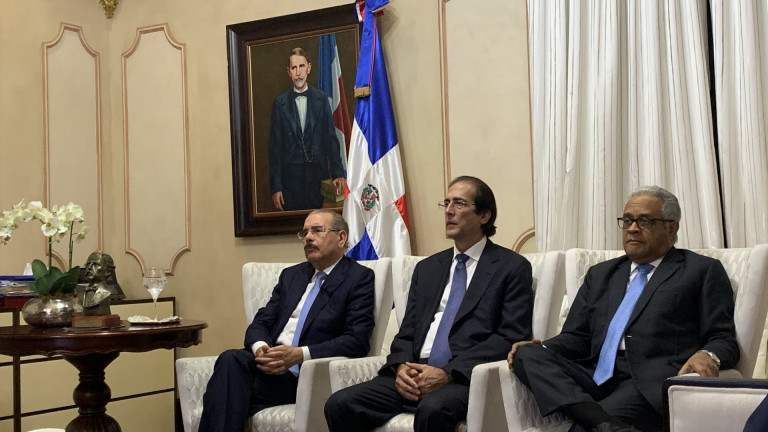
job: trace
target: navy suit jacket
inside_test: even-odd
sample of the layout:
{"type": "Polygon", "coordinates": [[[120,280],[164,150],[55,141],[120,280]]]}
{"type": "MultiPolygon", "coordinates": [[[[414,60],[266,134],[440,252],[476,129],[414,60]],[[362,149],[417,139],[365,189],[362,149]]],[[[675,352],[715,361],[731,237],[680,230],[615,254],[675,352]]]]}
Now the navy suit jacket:
{"type": "MultiPolygon", "coordinates": [[[[687,250],[672,248],[663,259],[644,289],[634,309],[625,332],[626,355],[634,382],[643,395],[658,411],[662,413],[662,384],[667,377],[675,376],[689,358],[700,349],[712,351],[721,359],[721,369],[734,368],[739,359],[739,350],[735,339],[733,291],[727,274],[720,261],[687,250]]],[[[631,262],[625,255],[593,266],[588,271],[583,284],[575,298],[561,333],[542,343],[548,348],[594,371],[609,324],[624,296],[629,279],[631,262]]]]}
{"type": "MultiPolygon", "coordinates": [[[[453,357],[443,369],[452,375],[454,382],[468,384],[473,367],[482,363],[504,359],[513,343],[531,338],[533,301],[531,265],[526,259],[511,250],[498,246],[488,240],[458,311],[449,335],[449,343],[453,357]]],[[[444,251],[426,258],[416,265],[411,282],[406,310],[400,329],[391,346],[391,353],[380,373],[393,374],[399,364],[419,361],[420,352],[448,281],[453,255],[453,247],[444,251]]]]}
{"type": "MultiPolygon", "coordinates": [[[[372,270],[361,265],[349,258],[343,257],[327,277],[306,318],[298,345],[308,347],[312,358],[321,358],[333,356],[360,357],[365,356],[369,350],[370,337],[374,326],[374,307],[375,299],[374,274],[372,270]]],[[[249,351],[253,343],[262,340],[272,347],[303,295],[315,270],[308,261],[300,264],[284,269],[268,303],[257,312],[245,335],[245,346],[249,351]]]]}
{"type": "MultiPolygon", "coordinates": [[[[269,141],[269,164],[271,192],[275,193],[284,189],[283,183],[292,180],[284,178],[282,171],[285,164],[306,164],[306,158],[314,156],[324,173],[323,178],[342,178],[346,176],[340,154],[340,145],[335,131],[328,96],[321,90],[307,85],[307,109],[304,131],[302,131],[292,89],[275,98],[272,108],[269,141]],[[301,142],[303,138],[307,154],[305,155],[301,142]]],[[[319,183],[317,189],[319,194],[319,183]]]]}

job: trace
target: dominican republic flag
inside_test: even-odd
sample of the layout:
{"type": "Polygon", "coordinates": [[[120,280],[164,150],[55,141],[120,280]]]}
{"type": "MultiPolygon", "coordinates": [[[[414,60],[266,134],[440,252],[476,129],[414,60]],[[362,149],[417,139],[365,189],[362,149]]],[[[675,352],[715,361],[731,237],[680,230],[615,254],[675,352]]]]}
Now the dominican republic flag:
{"type": "Polygon", "coordinates": [[[383,53],[378,35],[374,13],[388,4],[388,0],[358,1],[358,11],[363,20],[363,29],[355,87],[356,105],[348,165],[347,192],[344,207],[343,214],[350,227],[349,240],[351,247],[346,255],[359,260],[366,260],[410,254],[409,225],[400,154],[383,53]]]}
{"type": "Polygon", "coordinates": [[[318,87],[328,95],[334,123],[340,147],[340,153],[343,165],[346,171],[347,156],[351,138],[351,125],[348,107],[346,100],[342,78],[342,74],[336,42],[335,34],[320,35],[318,62],[319,67],[318,82],[318,87]]]}

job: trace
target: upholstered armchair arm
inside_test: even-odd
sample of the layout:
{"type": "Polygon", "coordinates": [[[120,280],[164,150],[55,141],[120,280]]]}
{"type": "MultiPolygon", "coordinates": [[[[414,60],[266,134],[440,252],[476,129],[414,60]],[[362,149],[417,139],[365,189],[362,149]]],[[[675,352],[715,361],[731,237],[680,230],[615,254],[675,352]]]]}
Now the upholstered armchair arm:
{"type": "Polygon", "coordinates": [[[708,430],[729,431],[742,430],[749,416],[768,394],[768,380],[710,378],[686,375],[667,379],[663,385],[664,404],[670,432],[682,432],[708,430]]]}
{"type": "Polygon", "coordinates": [[[176,360],[176,371],[180,404],[184,428],[185,432],[192,432],[198,429],[203,407],[203,395],[206,389],[207,384],[213,372],[214,366],[217,356],[210,356],[208,357],[201,357],[181,358],[176,360]]]}
{"type": "Polygon", "coordinates": [[[565,416],[556,413],[543,418],[533,395],[523,383],[519,381],[514,373],[509,370],[508,366],[505,362],[498,367],[502,397],[509,431],[524,431],[533,428],[538,431],[544,431],[567,430],[570,422],[565,416]]]}
{"type": "Polygon", "coordinates": [[[506,360],[477,365],[473,369],[470,384],[469,401],[467,417],[467,432],[496,431],[506,431],[507,428],[504,405],[502,398],[499,375],[500,366],[506,366],[506,360]]]}
{"type": "Polygon", "coordinates": [[[373,356],[355,359],[339,360],[330,362],[330,371],[329,369],[332,393],[356,384],[368,381],[377,376],[378,371],[385,363],[387,357],[381,356],[373,356]]]}
{"type": "Polygon", "coordinates": [[[326,422],[324,414],[324,404],[332,393],[330,380],[329,369],[331,362],[344,360],[346,357],[329,357],[320,359],[312,359],[302,364],[298,382],[296,401],[295,422],[295,430],[299,431],[316,430],[326,430],[326,422]]]}

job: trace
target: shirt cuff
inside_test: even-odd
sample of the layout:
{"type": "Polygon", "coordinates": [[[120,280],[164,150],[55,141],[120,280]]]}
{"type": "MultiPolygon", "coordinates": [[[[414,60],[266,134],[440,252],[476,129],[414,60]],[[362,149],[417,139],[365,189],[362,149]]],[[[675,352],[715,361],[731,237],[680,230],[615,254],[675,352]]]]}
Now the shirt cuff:
{"type": "Polygon", "coordinates": [[[261,341],[258,341],[251,345],[251,348],[252,352],[255,356],[257,350],[261,347],[263,346],[267,346],[269,345],[265,342],[261,341]]]}
{"type": "Polygon", "coordinates": [[[301,346],[303,353],[303,359],[304,361],[311,360],[312,358],[310,354],[310,352],[307,346],[303,346],[302,348],[301,346]]]}

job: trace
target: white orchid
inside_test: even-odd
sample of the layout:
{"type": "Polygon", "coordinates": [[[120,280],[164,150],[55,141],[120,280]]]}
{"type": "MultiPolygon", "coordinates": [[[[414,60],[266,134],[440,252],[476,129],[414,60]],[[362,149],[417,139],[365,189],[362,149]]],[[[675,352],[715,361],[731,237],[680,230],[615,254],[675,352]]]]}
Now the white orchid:
{"type": "Polygon", "coordinates": [[[25,208],[23,199],[10,210],[0,212],[0,244],[7,244],[11,237],[14,230],[22,223],[35,219],[41,222],[41,230],[48,239],[48,266],[39,260],[33,260],[32,265],[35,281],[33,288],[41,295],[54,294],[58,292],[67,293],[73,292],[79,273],[79,268],[72,266],[73,243],[82,241],[87,235],[89,229],[83,225],[79,233],[74,234],[74,223],[83,223],[85,219],[83,209],[78,205],[71,202],[60,208],[54,205],[50,211],[39,201],[31,201],[25,208]],[[65,236],[69,231],[69,270],[65,273],[52,265],[52,242],[60,242],[65,236]]]}
{"type": "Polygon", "coordinates": [[[85,226],[83,226],[81,230],[75,237],[75,242],[79,243],[81,241],[85,239],[89,231],[89,227],[85,226]]]}
{"type": "Polygon", "coordinates": [[[84,222],[84,213],[82,209],[79,205],[74,204],[71,202],[57,210],[54,210],[54,213],[59,217],[63,224],[68,225],[74,222],[84,222]]]}

